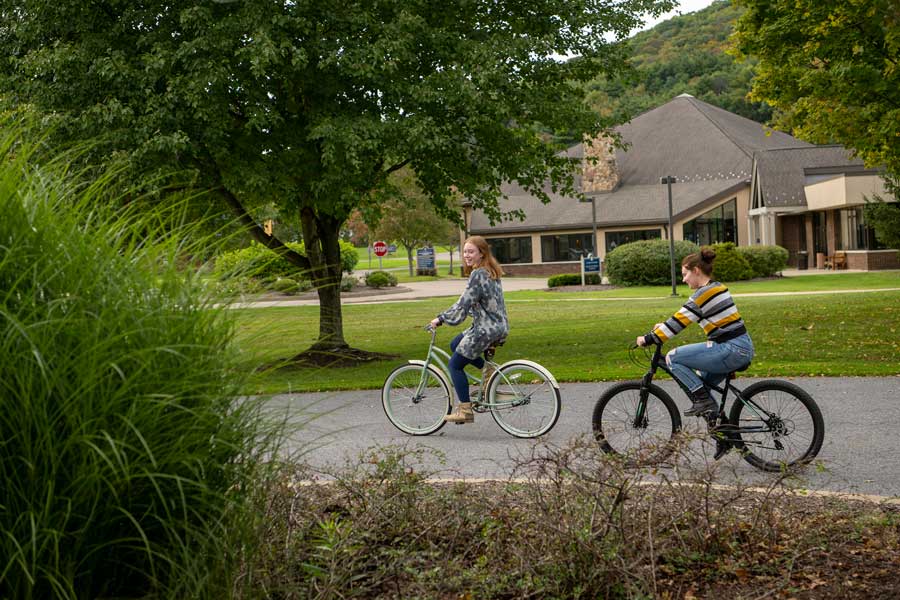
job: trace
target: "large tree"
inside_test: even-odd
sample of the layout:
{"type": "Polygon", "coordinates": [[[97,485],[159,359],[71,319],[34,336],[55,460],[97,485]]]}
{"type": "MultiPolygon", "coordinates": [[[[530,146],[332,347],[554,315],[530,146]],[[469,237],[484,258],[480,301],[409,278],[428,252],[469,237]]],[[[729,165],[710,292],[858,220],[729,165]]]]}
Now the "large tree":
{"type": "Polygon", "coordinates": [[[894,181],[900,174],[900,0],[735,0],[747,9],[737,22],[733,39],[739,55],[756,57],[759,61],[751,95],[753,99],[769,102],[776,110],[776,124],[811,142],[821,143],[838,142],[854,150],[869,165],[885,166],[888,174],[894,181]]]}
{"type": "Polygon", "coordinates": [[[204,0],[193,2],[161,0],[24,0],[0,5],[0,96],[13,108],[36,112],[50,128],[53,143],[92,140],[89,160],[126,160],[136,180],[151,181],[178,172],[182,182],[213,191],[231,207],[254,237],[312,274],[320,299],[320,332],[312,352],[347,352],[340,307],[339,231],[353,209],[376,197],[391,173],[410,165],[430,203],[445,213],[455,190],[497,219],[500,185],[514,179],[541,197],[547,179],[554,189],[574,193],[572,163],[539,137],[539,128],[592,136],[613,125],[584,105],[583,83],[600,74],[616,75],[624,66],[627,48],[617,43],[642,22],[643,14],[671,9],[673,0],[522,0],[506,2],[491,0],[204,0]],[[297,214],[306,247],[306,257],[294,255],[254,219],[254,206],[275,201],[281,215],[297,214]]]}

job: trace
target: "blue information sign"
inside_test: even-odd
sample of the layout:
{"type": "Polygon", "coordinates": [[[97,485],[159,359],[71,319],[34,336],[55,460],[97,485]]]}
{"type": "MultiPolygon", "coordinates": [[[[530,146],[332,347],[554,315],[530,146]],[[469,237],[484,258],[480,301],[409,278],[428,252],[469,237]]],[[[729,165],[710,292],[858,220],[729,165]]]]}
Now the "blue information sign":
{"type": "Polygon", "coordinates": [[[435,270],[435,252],[433,248],[421,248],[416,251],[417,269],[422,270],[435,270]]]}
{"type": "Polygon", "coordinates": [[[589,273],[594,272],[600,273],[600,258],[584,258],[584,272],[589,273]]]}

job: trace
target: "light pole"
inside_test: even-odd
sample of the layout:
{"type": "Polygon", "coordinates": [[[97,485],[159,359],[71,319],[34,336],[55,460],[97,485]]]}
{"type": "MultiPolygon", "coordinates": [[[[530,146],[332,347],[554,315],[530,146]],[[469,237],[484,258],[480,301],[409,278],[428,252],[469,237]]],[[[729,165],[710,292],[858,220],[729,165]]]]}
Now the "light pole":
{"type": "Polygon", "coordinates": [[[672,195],[672,190],[671,185],[676,182],[675,176],[665,176],[660,179],[660,184],[667,184],[668,208],[668,227],[669,247],[671,274],[672,296],[677,296],[676,289],[676,267],[675,262],[673,220],[672,195]]]}
{"type": "Polygon", "coordinates": [[[599,252],[597,246],[597,235],[596,212],[596,206],[595,197],[594,195],[591,196],[592,212],[592,233],[593,231],[592,243],[593,257],[599,257],[599,252]]]}

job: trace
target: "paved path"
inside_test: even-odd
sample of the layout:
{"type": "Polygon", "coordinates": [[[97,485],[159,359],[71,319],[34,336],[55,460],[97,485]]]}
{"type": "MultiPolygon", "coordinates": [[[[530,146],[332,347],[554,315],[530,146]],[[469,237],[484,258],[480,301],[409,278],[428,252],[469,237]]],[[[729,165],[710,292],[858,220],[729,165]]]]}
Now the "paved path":
{"type": "MultiPolygon", "coordinates": [[[[353,459],[361,452],[373,446],[402,445],[412,448],[431,448],[443,454],[446,462],[442,465],[434,458],[427,460],[429,466],[440,470],[439,476],[471,478],[508,476],[519,457],[529,455],[538,443],[562,445],[574,437],[590,435],[593,403],[612,382],[561,384],[563,410],[557,426],[539,442],[516,439],[503,432],[488,415],[478,415],[475,424],[462,426],[448,425],[430,437],[410,437],[396,430],[383,415],[379,390],[280,395],[268,401],[271,409],[294,424],[302,424],[292,436],[289,450],[301,453],[299,458],[318,468],[328,468],[353,459]]],[[[900,377],[863,377],[859,378],[789,378],[810,393],[820,405],[827,426],[819,464],[808,468],[802,473],[803,485],[812,489],[838,492],[900,496],[900,377]]],[[[772,479],[731,453],[720,461],[719,480],[725,484],[738,479],[761,485],[772,479]]],[[[660,382],[684,409],[688,405],[670,380],[660,382]]],[[[701,460],[711,460],[711,448],[701,446],[696,449],[701,460]]],[[[686,427],[698,427],[699,419],[685,418],[686,427]]],[[[739,381],[745,385],[757,379],[746,378],[739,381]]]]}

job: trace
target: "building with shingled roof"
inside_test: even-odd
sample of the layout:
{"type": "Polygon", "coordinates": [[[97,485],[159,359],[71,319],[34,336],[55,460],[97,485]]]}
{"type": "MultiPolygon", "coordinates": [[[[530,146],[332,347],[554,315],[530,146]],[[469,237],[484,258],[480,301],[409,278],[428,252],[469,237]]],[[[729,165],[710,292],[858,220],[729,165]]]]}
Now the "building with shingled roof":
{"type": "Polygon", "coordinates": [[[565,153],[583,163],[575,182],[589,203],[545,189],[551,200],[547,205],[513,182],[504,186],[499,208],[504,212],[520,210],[526,217],[491,224],[485,214],[467,207],[465,217],[467,233],[487,237],[494,253],[510,274],[541,274],[579,272],[581,255],[592,253],[602,258],[615,247],[629,241],[669,237],[668,186],[660,183],[663,177],[671,177],[673,239],[686,239],[702,245],[730,241],[738,245],[777,244],[789,250],[789,266],[823,267],[836,252],[845,254],[847,267],[859,269],[899,268],[897,251],[879,248],[870,228],[864,222],[862,209],[867,197],[886,194],[878,169],[868,169],[841,146],[816,146],[683,94],[617,128],[626,149],[613,148],[607,139],[574,145],[565,153]]]}

